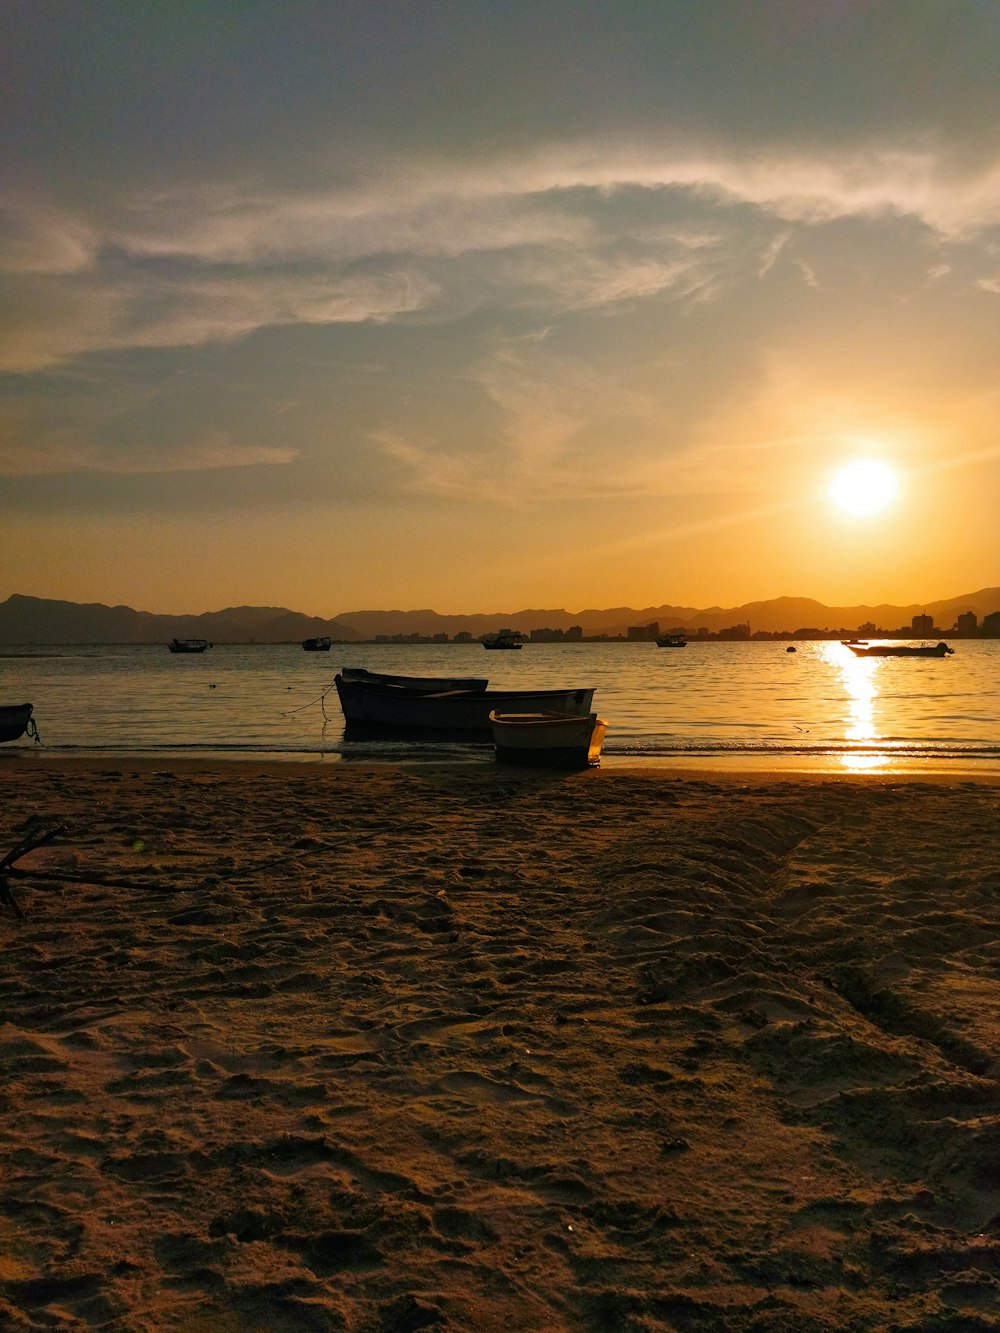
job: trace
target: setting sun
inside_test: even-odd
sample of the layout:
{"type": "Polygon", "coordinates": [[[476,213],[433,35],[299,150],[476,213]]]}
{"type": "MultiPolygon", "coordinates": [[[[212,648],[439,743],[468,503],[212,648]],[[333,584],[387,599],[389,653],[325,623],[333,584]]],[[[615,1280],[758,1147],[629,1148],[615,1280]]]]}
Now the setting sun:
{"type": "Polygon", "coordinates": [[[884,510],[895,498],[898,488],[898,481],[895,473],[884,463],[874,460],[857,460],[840,469],[834,477],[829,487],[829,495],[837,506],[846,513],[858,517],[871,516],[884,510]]]}

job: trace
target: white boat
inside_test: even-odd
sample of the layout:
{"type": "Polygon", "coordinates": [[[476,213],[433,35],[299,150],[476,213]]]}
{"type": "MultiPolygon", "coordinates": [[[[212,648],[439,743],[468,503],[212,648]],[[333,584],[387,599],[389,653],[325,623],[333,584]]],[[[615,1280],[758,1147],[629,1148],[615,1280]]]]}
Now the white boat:
{"type": "Polygon", "coordinates": [[[582,768],[598,766],[606,728],[606,722],[593,713],[581,716],[568,716],[564,713],[545,712],[513,714],[491,711],[490,722],[498,761],[513,764],[557,768],[582,768]]]}

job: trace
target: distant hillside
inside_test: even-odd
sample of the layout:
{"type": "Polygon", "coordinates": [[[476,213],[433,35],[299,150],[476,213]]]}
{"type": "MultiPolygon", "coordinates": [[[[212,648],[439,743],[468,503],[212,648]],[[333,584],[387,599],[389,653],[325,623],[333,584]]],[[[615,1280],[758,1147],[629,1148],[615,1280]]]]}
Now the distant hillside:
{"type": "Polygon", "coordinates": [[[169,616],[137,611],[125,606],[110,607],[99,603],[84,604],[36,598],[16,594],[0,605],[0,644],[165,643],[172,638],[202,637],[218,643],[275,642],[293,641],[320,634],[347,641],[357,640],[358,634],[335,620],[324,620],[276,607],[238,607],[197,615],[169,616]]]}
{"type": "Polygon", "coordinates": [[[749,622],[753,631],[781,632],[804,628],[853,630],[868,622],[886,630],[908,626],[913,616],[924,612],[933,615],[942,628],[949,628],[961,611],[974,611],[979,618],[1000,608],[1000,588],[991,588],[954,598],[905,606],[888,605],[829,607],[811,598],[781,597],[728,608],[716,607],[702,609],[666,604],[636,608],[587,609],[575,612],[558,609],[533,609],[464,615],[442,615],[431,610],[339,611],[337,619],[357,631],[364,640],[394,634],[470,633],[475,637],[504,626],[527,633],[536,628],[566,629],[579,624],[586,635],[625,635],[629,627],[657,622],[662,629],[676,627],[692,631],[702,627],[714,631],[749,622]]]}
{"type": "Polygon", "coordinates": [[[951,627],[959,613],[972,610],[979,618],[1000,609],[1000,588],[990,588],[953,598],[904,606],[891,605],[831,607],[809,598],[782,597],[725,608],[698,609],[667,604],[642,608],[619,607],[601,610],[533,609],[464,615],[442,615],[430,609],[346,612],[327,620],[282,608],[241,606],[197,615],[171,616],[136,611],[129,607],[50,600],[15,594],[0,605],[0,644],[165,643],[174,637],[202,637],[218,643],[291,643],[321,633],[343,642],[368,641],[379,635],[414,634],[424,635],[468,633],[475,637],[505,626],[528,633],[535,628],[566,629],[578,624],[586,635],[624,636],[629,627],[657,622],[661,628],[716,631],[749,622],[753,631],[778,632],[807,628],[852,631],[869,622],[885,631],[909,626],[913,616],[926,611],[943,631],[951,627]]]}

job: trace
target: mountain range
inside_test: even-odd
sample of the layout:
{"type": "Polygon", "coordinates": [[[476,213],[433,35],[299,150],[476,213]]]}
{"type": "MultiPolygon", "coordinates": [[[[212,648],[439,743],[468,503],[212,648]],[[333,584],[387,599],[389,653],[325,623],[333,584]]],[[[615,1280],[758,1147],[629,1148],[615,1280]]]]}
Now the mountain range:
{"type": "Polygon", "coordinates": [[[527,633],[534,629],[564,629],[580,625],[585,636],[624,636],[629,627],[657,622],[662,629],[677,628],[693,631],[703,627],[712,632],[749,622],[753,631],[779,632],[807,628],[853,631],[868,623],[887,631],[909,626],[914,615],[928,613],[943,631],[951,627],[960,613],[972,611],[980,618],[1000,609],[1000,588],[993,587],[952,598],[903,606],[886,604],[831,607],[810,598],[781,597],[730,607],[693,608],[666,604],[641,608],[620,607],[569,612],[563,609],[542,609],[446,616],[431,610],[367,610],[341,613],[329,620],[283,608],[242,606],[194,615],[164,615],[96,603],[81,604],[14,594],[0,605],[0,644],[164,643],[173,638],[203,637],[218,643],[290,643],[323,634],[344,642],[364,642],[381,635],[453,635],[465,631],[475,638],[504,626],[527,633]]]}

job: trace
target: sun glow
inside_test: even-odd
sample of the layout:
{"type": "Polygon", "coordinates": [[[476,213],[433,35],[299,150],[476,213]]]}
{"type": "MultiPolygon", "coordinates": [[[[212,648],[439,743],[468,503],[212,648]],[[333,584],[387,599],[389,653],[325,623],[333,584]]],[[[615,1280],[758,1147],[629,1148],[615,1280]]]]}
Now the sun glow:
{"type": "Polygon", "coordinates": [[[830,484],[828,493],[836,505],[847,514],[858,517],[866,517],[882,512],[894,499],[898,489],[897,475],[885,464],[877,460],[861,459],[848,464],[838,471],[830,484]]]}

